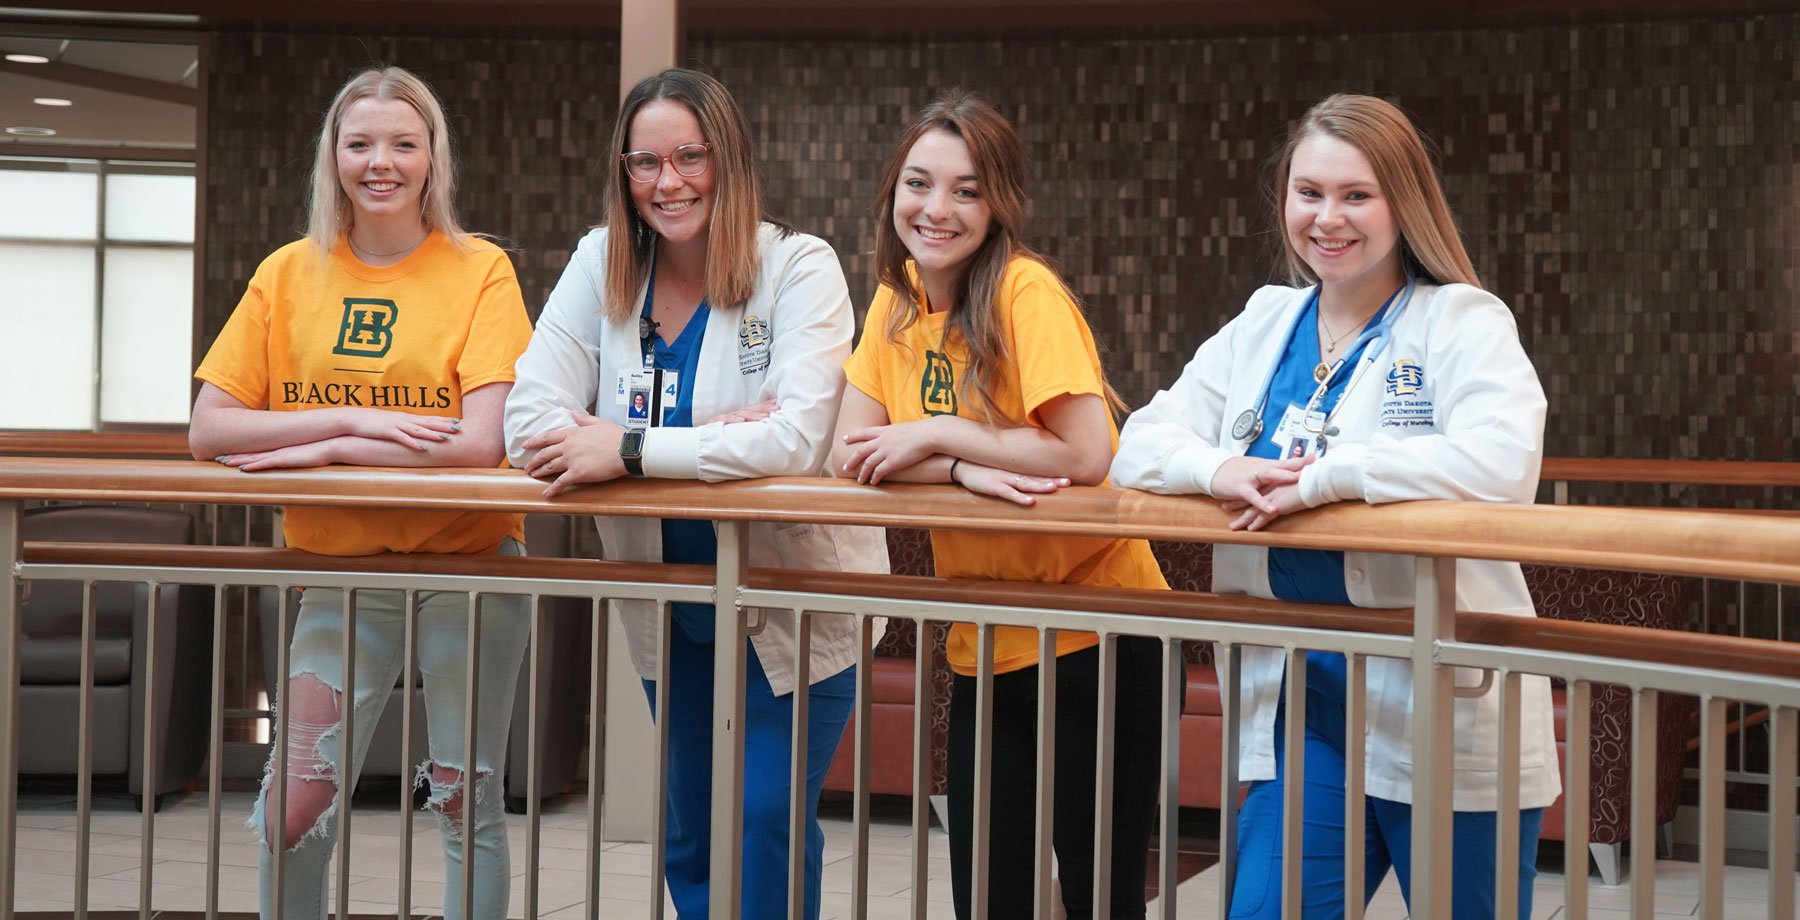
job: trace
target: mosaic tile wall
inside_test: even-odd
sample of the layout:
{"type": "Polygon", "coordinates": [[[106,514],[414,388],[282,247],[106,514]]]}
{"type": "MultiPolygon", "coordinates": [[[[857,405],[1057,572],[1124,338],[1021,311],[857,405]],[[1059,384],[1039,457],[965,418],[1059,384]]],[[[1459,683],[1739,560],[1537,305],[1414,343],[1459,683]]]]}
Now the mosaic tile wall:
{"type": "MultiPolygon", "coordinates": [[[[1732,20],[1300,38],[878,42],[694,40],[689,54],[732,86],[757,129],[770,180],[770,211],[832,242],[842,258],[860,310],[871,290],[873,176],[906,115],[943,86],[979,89],[1019,124],[1034,170],[1033,240],[1060,264],[1086,303],[1115,383],[1130,402],[1142,403],[1271,275],[1275,252],[1263,196],[1265,162],[1286,124],[1329,91],[1377,92],[1404,105],[1442,149],[1446,186],[1484,281],[1513,307],[1551,399],[1550,455],[1788,460],[1800,455],[1800,316],[1795,227],[1800,16],[1732,20]]],[[[219,35],[211,91],[209,198],[216,228],[208,254],[209,328],[221,323],[257,260],[299,223],[310,135],[329,94],[353,64],[379,54],[426,73],[456,113],[469,224],[511,238],[529,303],[541,303],[581,228],[596,216],[589,160],[609,126],[616,83],[614,45],[566,38],[356,39],[352,37],[219,35]]]]}

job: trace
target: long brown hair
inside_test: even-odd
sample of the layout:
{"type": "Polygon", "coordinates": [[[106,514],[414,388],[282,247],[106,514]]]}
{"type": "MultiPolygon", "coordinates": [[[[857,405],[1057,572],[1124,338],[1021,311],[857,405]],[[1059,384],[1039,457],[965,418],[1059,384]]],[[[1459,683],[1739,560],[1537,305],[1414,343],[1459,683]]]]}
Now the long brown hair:
{"type": "MultiPolygon", "coordinates": [[[[1046,266],[1078,310],[1081,305],[1049,260],[1023,242],[1028,200],[1024,152],[1013,124],[975,93],[952,88],[921,110],[899,138],[883,168],[875,209],[878,219],[874,256],[878,282],[894,292],[896,301],[884,334],[893,342],[917,321],[922,313],[921,294],[907,268],[911,257],[894,226],[895,198],[907,156],[920,138],[933,131],[944,131],[962,139],[967,146],[983,198],[991,211],[987,237],[963,266],[945,329],[945,338],[959,337],[968,355],[968,378],[956,383],[995,426],[1016,427],[1024,423],[999,409],[995,395],[1005,366],[1012,362],[996,308],[1008,266],[1014,258],[1030,259],[1046,266]]],[[[1103,377],[1102,381],[1109,410],[1125,406],[1103,377]]]]}
{"type": "Polygon", "coordinates": [[[436,95],[423,80],[401,67],[371,67],[354,75],[337,93],[321,125],[314,162],[307,234],[321,257],[326,257],[353,221],[352,205],[339,180],[336,162],[337,136],[349,107],[362,99],[399,100],[411,106],[424,122],[428,132],[429,172],[421,198],[421,218],[427,227],[442,231],[456,247],[468,252],[472,235],[460,226],[454,211],[456,173],[445,113],[436,95]]]}
{"type": "Polygon", "coordinates": [[[1299,286],[1318,282],[1294,247],[1285,230],[1284,210],[1292,159],[1299,144],[1315,133],[1337,138],[1356,148],[1369,161],[1377,181],[1392,210],[1406,267],[1424,281],[1435,284],[1465,283],[1479,288],[1480,282],[1457,229],[1425,142],[1403,111],[1380,98],[1336,93],[1315,104],[1299,121],[1278,154],[1273,189],[1277,234],[1282,242],[1288,281],[1299,286]]]}
{"type": "Polygon", "coordinates": [[[647,104],[661,99],[677,103],[693,112],[710,147],[710,167],[715,177],[703,290],[706,301],[719,309],[743,304],[753,295],[761,265],[757,237],[762,214],[761,180],[754,156],[748,122],[728,90],[714,77],[692,70],[670,67],[635,84],[621,105],[605,166],[604,226],[608,227],[607,274],[604,283],[604,311],[614,322],[630,316],[637,308],[636,300],[649,275],[656,234],[641,218],[632,202],[628,177],[621,161],[633,119],[647,104]]]}

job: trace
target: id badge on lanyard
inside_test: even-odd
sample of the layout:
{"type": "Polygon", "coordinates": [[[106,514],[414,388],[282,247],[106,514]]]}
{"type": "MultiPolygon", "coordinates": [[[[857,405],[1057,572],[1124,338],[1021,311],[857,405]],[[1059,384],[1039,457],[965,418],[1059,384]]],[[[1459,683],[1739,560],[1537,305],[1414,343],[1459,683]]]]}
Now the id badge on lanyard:
{"type": "Polygon", "coordinates": [[[619,373],[616,385],[616,402],[626,408],[626,428],[660,427],[666,409],[673,408],[678,399],[680,375],[677,371],[655,367],[653,356],[647,352],[644,356],[644,366],[640,369],[619,373]]]}
{"type": "Polygon", "coordinates": [[[1309,413],[1317,417],[1313,425],[1309,425],[1308,412],[1304,407],[1290,404],[1284,413],[1271,440],[1283,459],[1301,458],[1311,453],[1322,452],[1322,444],[1315,443],[1315,432],[1324,426],[1322,413],[1309,413]]]}

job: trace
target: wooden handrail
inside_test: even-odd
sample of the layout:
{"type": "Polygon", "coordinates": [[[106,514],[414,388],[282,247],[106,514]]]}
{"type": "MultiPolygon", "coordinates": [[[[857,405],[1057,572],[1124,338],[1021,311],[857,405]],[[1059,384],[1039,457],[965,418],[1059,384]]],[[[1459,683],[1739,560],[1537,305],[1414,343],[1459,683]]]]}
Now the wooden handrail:
{"type": "Polygon", "coordinates": [[[1487,613],[1458,613],[1456,636],[1462,642],[1537,650],[1572,655],[1589,655],[1793,679],[1800,678],[1800,643],[1786,642],[1612,624],[1511,616],[1487,613]]]}
{"type": "Polygon", "coordinates": [[[1345,502],[1279,520],[1262,532],[1231,531],[1228,516],[1211,499],[1164,496],[1106,488],[1072,488],[1024,508],[944,486],[894,484],[873,487],[829,479],[781,478],[709,484],[688,481],[630,480],[574,489],[554,501],[541,498],[542,485],[514,470],[401,470],[342,467],[246,474],[203,462],[0,458],[0,499],[327,506],[345,508],[410,508],[688,518],[742,521],[813,522],[1074,536],[1128,537],[1507,560],[1800,584],[1800,519],[1684,510],[1414,502],[1375,507],[1345,502]]]}
{"type": "MultiPolygon", "coordinates": [[[[961,603],[1076,611],[1101,611],[1152,618],[1238,623],[1403,636],[1411,632],[1412,611],[1305,604],[1215,594],[1031,583],[995,582],[854,573],[751,569],[746,583],[750,588],[828,594],[872,596],[932,603],[961,603]]],[[[85,566],[119,565],[166,568],[255,569],[289,571],[388,572],[496,577],[710,584],[710,567],[548,558],[515,558],[398,554],[363,557],[329,557],[288,549],[75,543],[25,543],[22,555],[27,563],[85,566]]],[[[1459,611],[1455,638],[1462,642],[1714,669],[1792,679],[1800,676],[1800,644],[1626,626],[1459,611]]]]}
{"type": "MultiPolygon", "coordinates": [[[[1199,619],[1238,623],[1278,622],[1295,627],[1359,631],[1387,635],[1409,635],[1412,609],[1376,609],[1128,588],[1103,588],[894,575],[752,568],[746,584],[755,589],[827,594],[862,595],[926,603],[984,604],[1077,611],[1096,610],[1171,619],[1199,619]]],[[[23,560],[37,564],[277,571],[423,574],[486,577],[711,585],[715,571],[709,566],[621,562],[544,557],[514,557],[420,554],[388,554],[354,557],[325,556],[291,549],[67,542],[28,542],[23,545],[23,560]]]]}
{"type": "Polygon", "coordinates": [[[131,458],[150,459],[187,459],[191,456],[186,432],[131,433],[97,432],[29,432],[7,431],[0,433],[0,455],[13,456],[131,458]]]}
{"type": "Polygon", "coordinates": [[[1690,460],[1653,460],[1610,458],[1545,458],[1540,479],[1547,481],[1704,485],[1744,487],[1800,487],[1800,463],[1690,460]]]}
{"type": "MultiPolygon", "coordinates": [[[[1542,481],[1684,484],[1754,487],[1769,486],[1800,487],[1800,463],[1693,460],[1661,460],[1606,458],[1554,457],[1543,460],[1542,481]]],[[[44,456],[158,459],[187,459],[191,456],[185,432],[155,433],[77,432],[0,432],[0,456],[44,456]]]]}

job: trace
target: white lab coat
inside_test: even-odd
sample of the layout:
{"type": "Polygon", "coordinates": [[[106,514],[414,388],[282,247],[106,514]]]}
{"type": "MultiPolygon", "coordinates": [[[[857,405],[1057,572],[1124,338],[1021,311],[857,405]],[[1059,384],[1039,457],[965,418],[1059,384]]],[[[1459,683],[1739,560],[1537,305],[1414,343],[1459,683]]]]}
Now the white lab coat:
{"type": "MultiPolygon", "coordinates": [[[[1470,285],[1419,285],[1380,352],[1362,363],[1331,423],[1340,429],[1325,454],[1303,471],[1299,491],[1310,508],[1331,501],[1360,500],[1375,504],[1416,498],[1531,503],[1538,483],[1546,402],[1534,369],[1521,347],[1513,315],[1497,297],[1470,285]]],[[[1128,419],[1111,473],[1115,485],[1168,494],[1207,493],[1217,468],[1249,447],[1230,436],[1233,421],[1256,402],[1268,371],[1286,346],[1285,335],[1311,291],[1269,285],[1254,293],[1243,312],[1203,345],[1175,383],[1128,419]]],[[[1412,771],[1411,671],[1409,662],[1372,658],[1367,670],[1366,792],[1380,798],[1410,803],[1412,771]]],[[[1498,692],[1455,701],[1455,810],[1492,812],[1497,804],[1498,692]]],[[[1245,728],[1239,770],[1245,781],[1274,778],[1274,725],[1285,665],[1280,649],[1244,649],[1239,715],[1245,728]]],[[[1522,679],[1521,808],[1548,806],[1560,792],[1548,678],[1528,676],[1522,679]]],[[[1456,564],[1457,609],[1523,616],[1536,615],[1518,564],[1464,559],[1456,564]]],[[[1392,608],[1414,604],[1414,556],[1352,552],[1345,555],[1346,594],[1357,607],[1392,608]]],[[[1214,551],[1214,591],[1271,598],[1264,547],[1218,544],[1214,551]]],[[[1478,684],[1477,674],[1458,671],[1459,686],[1478,684]]]]}
{"type": "MultiPolygon", "coordinates": [[[[701,420],[773,397],[779,409],[765,421],[648,430],[641,462],[646,476],[714,482],[772,476],[824,475],[844,383],[843,364],[850,352],[854,321],[842,268],[830,247],[818,238],[796,233],[784,238],[773,225],[763,224],[758,239],[762,268],[754,294],[745,305],[710,309],[694,389],[693,417],[701,420]]],[[[602,309],[608,230],[591,230],[580,242],[539,318],[532,341],[516,364],[517,378],[506,405],[505,424],[509,457],[521,469],[532,456],[522,445],[535,434],[571,425],[577,409],[624,426],[627,407],[614,396],[619,373],[643,367],[637,310],[621,323],[607,320],[602,309]]],[[[749,558],[751,566],[886,573],[889,569],[882,529],[818,524],[751,524],[749,558]]],[[[595,517],[605,558],[630,561],[662,561],[662,532],[657,518],[595,517]]],[[[751,640],[776,696],[794,689],[794,616],[789,611],[766,611],[766,624],[751,640]]],[[[856,663],[855,623],[849,616],[818,616],[813,622],[810,679],[819,682],[856,663]]],[[[645,679],[656,678],[658,638],[653,604],[643,601],[619,601],[634,666],[645,679]]]]}

